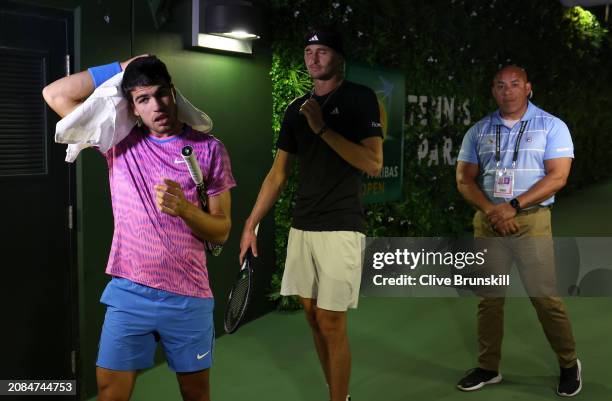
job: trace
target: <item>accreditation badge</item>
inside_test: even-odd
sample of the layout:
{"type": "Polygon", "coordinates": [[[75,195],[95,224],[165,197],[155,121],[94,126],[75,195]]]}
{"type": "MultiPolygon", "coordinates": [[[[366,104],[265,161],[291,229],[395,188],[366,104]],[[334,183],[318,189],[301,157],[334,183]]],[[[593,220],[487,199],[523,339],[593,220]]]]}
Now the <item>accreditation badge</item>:
{"type": "Polygon", "coordinates": [[[505,198],[513,198],[514,178],[514,169],[501,169],[497,168],[495,174],[494,197],[505,198]]]}

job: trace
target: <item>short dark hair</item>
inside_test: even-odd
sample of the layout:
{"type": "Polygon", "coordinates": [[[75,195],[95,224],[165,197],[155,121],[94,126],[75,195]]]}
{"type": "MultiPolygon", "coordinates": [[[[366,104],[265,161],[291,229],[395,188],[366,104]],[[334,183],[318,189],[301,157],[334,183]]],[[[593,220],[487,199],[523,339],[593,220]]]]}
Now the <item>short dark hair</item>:
{"type": "Polygon", "coordinates": [[[121,88],[124,96],[128,101],[133,102],[131,91],[137,87],[159,85],[171,87],[172,81],[165,64],[155,56],[147,56],[138,58],[129,63],[125,70],[121,84],[121,88]]]}
{"type": "Polygon", "coordinates": [[[498,69],[493,77],[492,81],[492,85],[494,86],[496,82],[496,80],[502,71],[506,70],[507,69],[514,69],[520,71],[521,75],[522,73],[525,80],[525,82],[529,82],[529,78],[526,69],[520,66],[512,64],[508,65],[502,66],[502,67],[498,69]]]}

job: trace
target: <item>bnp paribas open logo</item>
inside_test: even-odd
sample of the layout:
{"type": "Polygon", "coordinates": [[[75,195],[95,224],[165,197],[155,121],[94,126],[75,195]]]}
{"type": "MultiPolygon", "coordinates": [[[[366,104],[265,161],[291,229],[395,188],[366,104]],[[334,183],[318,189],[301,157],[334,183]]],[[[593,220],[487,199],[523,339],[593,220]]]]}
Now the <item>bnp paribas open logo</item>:
{"type": "Polygon", "coordinates": [[[379,111],[380,121],[371,121],[371,128],[381,128],[383,135],[383,141],[387,139],[388,135],[389,119],[389,115],[394,88],[394,85],[390,82],[379,76],[381,83],[381,88],[375,92],[376,94],[379,111]]]}

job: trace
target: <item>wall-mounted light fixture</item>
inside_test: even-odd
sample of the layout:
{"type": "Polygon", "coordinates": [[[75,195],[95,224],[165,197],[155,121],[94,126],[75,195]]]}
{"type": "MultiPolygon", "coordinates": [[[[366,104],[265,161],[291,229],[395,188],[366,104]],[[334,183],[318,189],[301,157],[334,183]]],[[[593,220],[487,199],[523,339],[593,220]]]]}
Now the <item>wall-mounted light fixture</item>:
{"type": "Polygon", "coordinates": [[[232,0],[219,1],[211,0],[192,0],[192,46],[234,52],[252,54],[252,41],[259,38],[259,19],[257,11],[250,1],[232,0]]]}

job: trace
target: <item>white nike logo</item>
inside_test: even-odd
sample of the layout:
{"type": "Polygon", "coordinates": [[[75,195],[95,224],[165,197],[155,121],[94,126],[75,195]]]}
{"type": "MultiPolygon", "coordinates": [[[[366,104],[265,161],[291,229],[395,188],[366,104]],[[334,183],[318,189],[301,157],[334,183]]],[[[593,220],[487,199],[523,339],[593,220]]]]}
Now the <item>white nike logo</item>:
{"type": "Polygon", "coordinates": [[[186,162],[182,159],[175,159],[174,162],[175,164],[179,164],[184,163],[186,162]]]}
{"type": "Polygon", "coordinates": [[[207,351],[207,352],[201,355],[199,354],[197,354],[197,359],[200,360],[205,357],[205,356],[209,354],[210,351],[207,351]]]}

